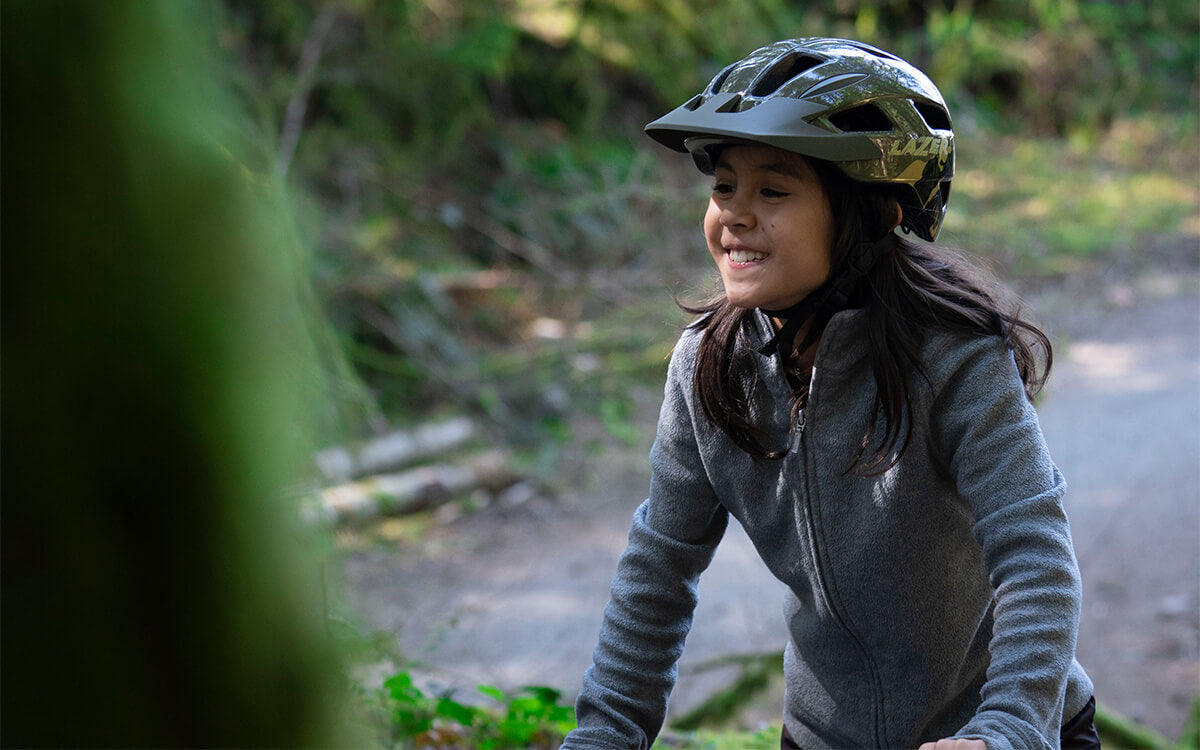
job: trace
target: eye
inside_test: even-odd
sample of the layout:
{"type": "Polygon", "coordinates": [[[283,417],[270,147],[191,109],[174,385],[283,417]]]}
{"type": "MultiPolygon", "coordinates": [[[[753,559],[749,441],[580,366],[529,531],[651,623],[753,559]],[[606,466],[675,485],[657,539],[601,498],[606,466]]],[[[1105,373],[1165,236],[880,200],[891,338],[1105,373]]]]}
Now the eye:
{"type": "Polygon", "coordinates": [[[763,197],[768,198],[782,198],[787,197],[789,193],[769,188],[763,188],[760,192],[763,197]]]}
{"type": "Polygon", "coordinates": [[[714,195],[723,196],[733,195],[734,189],[733,185],[726,182],[717,181],[714,185],[712,191],[714,195]]]}

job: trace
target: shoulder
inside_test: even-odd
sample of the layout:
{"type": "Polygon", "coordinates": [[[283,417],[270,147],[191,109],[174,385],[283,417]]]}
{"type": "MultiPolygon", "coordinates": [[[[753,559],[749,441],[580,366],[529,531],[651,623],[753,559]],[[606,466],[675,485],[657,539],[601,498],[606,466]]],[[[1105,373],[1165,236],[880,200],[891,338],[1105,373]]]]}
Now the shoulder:
{"type": "Polygon", "coordinates": [[[1001,335],[983,335],[940,331],[928,335],[921,350],[921,371],[914,383],[914,395],[920,409],[927,412],[934,432],[948,436],[952,444],[968,433],[989,424],[1037,424],[1036,413],[1028,398],[1025,387],[1008,342],[1001,335]]]}
{"type": "Polygon", "coordinates": [[[928,332],[921,348],[921,361],[931,385],[936,389],[955,379],[966,377],[987,379],[1000,378],[1007,380],[1014,376],[1019,377],[1011,348],[1006,340],[1000,334],[973,334],[940,330],[928,332]]]}
{"type": "Polygon", "coordinates": [[[704,330],[689,325],[681,333],[669,355],[668,374],[668,380],[677,382],[685,380],[691,382],[701,342],[704,336],[704,330]]]}
{"type": "Polygon", "coordinates": [[[947,441],[944,447],[953,452],[963,445],[980,443],[980,435],[994,431],[1007,432],[1010,440],[1022,430],[1038,431],[1038,419],[1007,341],[1001,335],[973,335],[957,333],[940,333],[929,337],[922,352],[929,397],[926,407],[930,413],[931,427],[947,441]]]}

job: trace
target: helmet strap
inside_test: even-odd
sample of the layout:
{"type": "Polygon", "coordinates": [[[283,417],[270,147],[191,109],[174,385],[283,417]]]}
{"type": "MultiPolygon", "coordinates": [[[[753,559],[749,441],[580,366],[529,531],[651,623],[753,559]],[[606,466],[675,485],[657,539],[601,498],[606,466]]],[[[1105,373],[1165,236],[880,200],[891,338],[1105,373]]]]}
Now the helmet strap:
{"type": "Polygon", "coordinates": [[[858,283],[884,255],[896,247],[896,235],[890,232],[877,241],[860,243],[851,252],[846,266],[836,278],[832,278],[798,303],[782,310],[760,309],[769,316],[787,321],[780,330],[764,345],[757,350],[762,356],[771,356],[778,353],[785,357],[790,356],[795,337],[806,321],[819,310],[836,312],[846,308],[858,283]]]}

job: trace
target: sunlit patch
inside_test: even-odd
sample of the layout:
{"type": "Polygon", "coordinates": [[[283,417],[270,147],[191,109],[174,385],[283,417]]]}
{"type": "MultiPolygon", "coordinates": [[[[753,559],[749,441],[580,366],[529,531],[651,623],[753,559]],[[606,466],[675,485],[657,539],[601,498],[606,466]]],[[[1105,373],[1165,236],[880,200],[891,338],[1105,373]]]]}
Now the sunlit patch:
{"type": "Polygon", "coordinates": [[[1136,362],[1133,347],[1127,344],[1112,344],[1093,342],[1083,342],[1072,346],[1068,354],[1069,360],[1085,368],[1089,377],[1110,378],[1124,378],[1134,374],[1136,362]]]}
{"type": "Polygon", "coordinates": [[[1119,343],[1080,342],[1069,347],[1066,357],[1068,365],[1079,369],[1076,377],[1080,383],[1095,391],[1127,394],[1135,392],[1149,392],[1167,389],[1185,379],[1196,377],[1199,366],[1191,364],[1186,372],[1178,368],[1145,368],[1145,353],[1137,344],[1119,343]]]}
{"type": "Polygon", "coordinates": [[[532,321],[527,328],[527,333],[530,337],[542,339],[557,340],[567,338],[568,332],[566,324],[561,320],[544,317],[539,317],[532,321]]]}

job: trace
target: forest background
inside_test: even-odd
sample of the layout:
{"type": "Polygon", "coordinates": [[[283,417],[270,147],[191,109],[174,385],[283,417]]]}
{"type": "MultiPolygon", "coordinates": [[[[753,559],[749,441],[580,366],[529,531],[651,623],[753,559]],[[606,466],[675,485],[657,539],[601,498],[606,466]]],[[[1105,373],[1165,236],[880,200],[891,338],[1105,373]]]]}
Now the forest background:
{"type": "Polygon", "coordinates": [[[720,68],[768,40],[800,35],[860,38],[911,60],[930,74],[947,96],[959,139],[954,198],[942,240],[984,256],[1003,277],[1061,277],[1134,255],[1155,238],[1196,232],[1197,8],[1185,0],[1158,3],[1037,0],[683,2],[679,0],[353,0],[330,3],[230,1],[219,44],[237,62],[238,86],[255,117],[265,162],[254,167],[287,175],[303,236],[314,251],[313,284],[333,334],[335,396],[323,422],[326,441],[362,438],[384,426],[464,410],[479,416],[544,470],[553,464],[553,444],[568,439],[572,413],[591,410],[618,434],[629,413],[627,378],[661,378],[666,353],[682,320],[669,295],[693,299],[708,289],[709,266],[696,228],[708,188],[683,159],[654,148],[640,128],[698,91],[720,68]]]}

